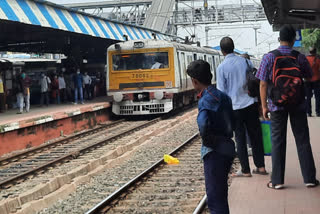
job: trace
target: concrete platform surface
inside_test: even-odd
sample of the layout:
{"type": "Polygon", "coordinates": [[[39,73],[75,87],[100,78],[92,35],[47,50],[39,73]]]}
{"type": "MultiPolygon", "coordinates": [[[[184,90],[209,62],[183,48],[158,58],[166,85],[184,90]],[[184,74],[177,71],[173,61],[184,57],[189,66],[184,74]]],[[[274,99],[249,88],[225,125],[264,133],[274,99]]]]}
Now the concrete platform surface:
{"type": "Polygon", "coordinates": [[[63,104],[50,104],[48,107],[46,106],[41,107],[37,106],[31,106],[29,113],[17,114],[18,109],[13,109],[6,112],[0,114],[0,133],[2,133],[18,129],[36,125],[59,119],[61,119],[87,112],[92,111],[97,111],[97,110],[110,107],[110,103],[109,102],[112,98],[105,96],[103,97],[98,97],[93,100],[85,102],[85,104],[79,104],[75,105],[71,103],[63,104]]]}
{"type": "MultiPolygon", "coordinates": [[[[286,188],[281,190],[274,190],[267,188],[267,184],[270,180],[270,176],[254,175],[250,178],[234,178],[229,191],[229,197],[230,213],[233,214],[320,214],[320,186],[313,188],[306,188],[303,182],[294,139],[290,126],[288,128],[286,166],[285,184],[286,188]]],[[[318,174],[316,178],[320,179],[320,118],[312,117],[308,119],[313,153],[318,174]]],[[[266,156],[266,167],[269,173],[271,171],[271,158],[266,156]]],[[[250,162],[251,169],[255,168],[251,157],[250,162]]]]}

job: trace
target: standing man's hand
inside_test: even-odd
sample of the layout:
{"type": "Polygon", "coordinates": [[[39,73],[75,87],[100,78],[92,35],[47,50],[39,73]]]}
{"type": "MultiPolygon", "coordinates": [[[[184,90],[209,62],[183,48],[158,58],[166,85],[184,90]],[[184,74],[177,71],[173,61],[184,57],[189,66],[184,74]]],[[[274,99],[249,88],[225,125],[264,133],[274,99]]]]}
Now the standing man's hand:
{"type": "Polygon", "coordinates": [[[262,81],[261,79],[260,84],[260,93],[262,109],[263,118],[266,120],[270,120],[269,116],[268,115],[269,111],[270,112],[267,105],[267,91],[268,83],[266,81],[262,81]]]}
{"type": "Polygon", "coordinates": [[[270,120],[268,113],[270,112],[268,108],[269,107],[262,107],[262,111],[264,120],[270,120]]]}

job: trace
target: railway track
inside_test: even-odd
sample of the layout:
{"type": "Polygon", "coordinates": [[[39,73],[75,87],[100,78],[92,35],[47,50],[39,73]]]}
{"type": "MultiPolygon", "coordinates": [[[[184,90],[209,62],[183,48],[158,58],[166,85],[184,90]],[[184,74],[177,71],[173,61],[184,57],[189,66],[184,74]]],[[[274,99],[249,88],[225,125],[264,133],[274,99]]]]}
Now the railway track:
{"type": "Polygon", "coordinates": [[[161,119],[159,118],[148,121],[142,121],[136,122],[121,120],[100,126],[94,129],[90,130],[47,144],[37,147],[33,149],[4,158],[0,160],[0,189],[9,188],[14,185],[34,176],[62,163],[78,157],[80,155],[84,154],[109,143],[117,139],[125,136],[133,132],[151,125],[159,121],[161,119]]]}
{"type": "Polygon", "coordinates": [[[85,214],[108,213],[192,213],[195,209],[205,193],[204,179],[202,163],[200,161],[200,149],[201,143],[198,134],[196,134],[170,153],[180,160],[179,165],[166,165],[162,159],[154,164],[110,195],[85,214]]]}

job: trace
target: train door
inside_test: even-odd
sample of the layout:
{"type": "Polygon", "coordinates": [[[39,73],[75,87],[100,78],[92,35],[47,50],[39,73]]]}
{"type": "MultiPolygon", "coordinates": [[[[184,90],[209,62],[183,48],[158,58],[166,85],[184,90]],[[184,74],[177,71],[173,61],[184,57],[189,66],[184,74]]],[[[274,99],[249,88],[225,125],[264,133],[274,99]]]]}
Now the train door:
{"type": "Polygon", "coordinates": [[[185,88],[189,87],[188,86],[187,74],[186,70],[186,66],[185,53],[183,52],[181,52],[181,69],[182,67],[181,76],[182,74],[184,81],[185,79],[185,88]]]}
{"type": "Polygon", "coordinates": [[[180,78],[180,88],[183,88],[183,81],[184,83],[183,79],[181,66],[180,61],[180,54],[181,53],[177,52],[177,56],[178,66],[178,71],[180,78]]]}
{"type": "Polygon", "coordinates": [[[215,58],[217,57],[214,56],[213,55],[211,60],[213,69],[212,68],[213,77],[213,81],[216,82],[216,77],[217,67],[215,62],[215,58]]]}

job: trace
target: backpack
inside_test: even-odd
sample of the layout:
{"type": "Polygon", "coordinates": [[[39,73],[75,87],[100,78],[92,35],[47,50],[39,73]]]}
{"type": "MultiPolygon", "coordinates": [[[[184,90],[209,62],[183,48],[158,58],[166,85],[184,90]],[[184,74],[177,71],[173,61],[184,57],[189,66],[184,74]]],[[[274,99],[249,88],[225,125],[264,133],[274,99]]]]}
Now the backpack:
{"type": "Polygon", "coordinates": [[[248,95],[253,98],[261,96],[260,95],[260,81],[255,75],[257,71],[257,69],[251,67],[249,64],[248,60],[246,59],[247,66],[246,75],[246,88],[248,91],[248,95]]]}
{"type": "Polygon", "coordinates": [[[304,98],[304,89],[302,75],[297,60],[299,52],[294,50],[288,55],[282,55],[280,51],[275,50],[271,52],[275,57],[275,59],[272,71],[272,85],[269,90],[269,94],[272,101],[276,106],[283,107],[294,106],[301,103],[304,98]]]}

